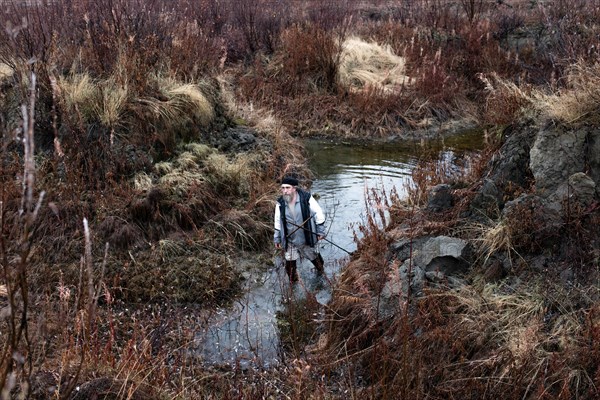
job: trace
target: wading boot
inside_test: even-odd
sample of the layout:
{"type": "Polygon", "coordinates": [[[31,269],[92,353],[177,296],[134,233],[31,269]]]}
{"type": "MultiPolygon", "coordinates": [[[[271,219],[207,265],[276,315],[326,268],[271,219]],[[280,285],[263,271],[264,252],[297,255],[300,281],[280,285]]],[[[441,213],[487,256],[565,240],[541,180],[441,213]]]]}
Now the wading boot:
{"type": "Polygon", "coordinates": [[[290,281],[290,283],[294,283],[298,281],[298,277],[297,270],[296,262],[297,261],[294,260],[290,261],[285,261],[285,269],[290,281]]]}
{"type": "Polygon", "coordinates": [[[314,265],[317,272],[317,273],[321,274],[324,273],[324,261],[321,255],[322,254],[318,254],[317,258],[311,261],[313,265],[314,265]]]}

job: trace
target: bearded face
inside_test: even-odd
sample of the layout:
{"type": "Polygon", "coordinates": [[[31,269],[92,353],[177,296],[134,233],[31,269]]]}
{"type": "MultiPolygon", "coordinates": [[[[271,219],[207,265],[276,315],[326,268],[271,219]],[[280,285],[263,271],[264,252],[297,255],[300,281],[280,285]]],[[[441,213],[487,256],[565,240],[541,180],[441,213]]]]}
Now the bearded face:
{"type": "Polygon", "coordinates": [[[296,188],[290,185],[282,185],[281,187],[282,195],[283,199],[289,204],[294,198],[296,190],[296,188]]]}

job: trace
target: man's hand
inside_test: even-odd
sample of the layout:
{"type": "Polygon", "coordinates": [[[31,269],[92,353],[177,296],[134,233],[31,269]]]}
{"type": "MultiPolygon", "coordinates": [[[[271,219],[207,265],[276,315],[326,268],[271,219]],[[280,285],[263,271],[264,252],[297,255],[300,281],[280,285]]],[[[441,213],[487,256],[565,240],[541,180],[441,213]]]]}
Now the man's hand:
{"type": "Polygon", "coordinates": [[[318,241],[322,240],[326,237],[323,235],[318,235],[317,238],[318,241]]]}
{"type": "Polygon", "coordinates": [[[275,248],[277,249],[281,249],[282,247],[280,243],[275,243],[275,248]]]}

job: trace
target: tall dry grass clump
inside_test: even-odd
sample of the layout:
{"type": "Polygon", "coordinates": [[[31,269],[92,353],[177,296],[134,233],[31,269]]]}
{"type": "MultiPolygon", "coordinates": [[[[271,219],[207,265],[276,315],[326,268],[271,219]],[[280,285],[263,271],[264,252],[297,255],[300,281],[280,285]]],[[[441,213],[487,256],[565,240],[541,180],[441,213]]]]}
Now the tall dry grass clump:
{"type": "Polygon", "coordinates": [[[538,90],[535,100],[534,105],[538,110],[554,120],[558,120],[570,124],[597,123],[599,117],[597,109],[600,104],[600,65],[597,63],[590,63],[580,60],[568,68],[566,74],[564,87],[552,94],[548,94],[538,90]]]}
{"type": "Polygon", "coordinates": [[[369,43],[357,37],[352,37],[345,40],[342,47],[341,61],[338,74],[339,74],[340,83],[351,90],[361,90],[370,87],[380,88],[384,92],[396,92],[401,91],[403,87],[411,84],[411,79],[405,75],[405,59],[394,54],[390,46],[382,46],[376,43],[369,43]]]}
{"type": "Polygon", "coordinates": [[[56,87],[56,97],[64,105],[66,114],[70,115],[75,127],[98,123],[109,132],[111,145],[119,138],[121,142],[146,143],[159,142],[171,151],[179,136],[190,138],[191,134],[185,132],[195,129],[195,124],[201,128],[207,128],[215,118],[215,89],[205,82],[186,83],[171,77],[156,75],[152,76],[151,87],[155,88],[155,92],[147,93],[135,92],[133,87],[118,82],[115,77],[94,80],[88,73],[79,73],[60,78],[56,87]],[[138,132],[140,127],[145,127],[147,132],[138,132]],[[132,132],[131,127],[139,127],[132,132]]]}
{"type": "Polygon", "coordinates": [[[11,76],[14,72],[12,68],[8,65],[4,63],[1,63],[0,66],[0,80],[2,80],[11,76]]]}
{"type": "Polygon", "coordinates": [[[485,75],[481,74],[479,77],[484,85],[487,95],[484,110],[484,120],[488,123],[496,125],[506,125],[516,120],[520,117],[526,114],[527,110],[530,110],[535,103],[535,92],[529,84],[522,87],[507,79],[503,79],[494,72],[489,75],[485,75]]]}

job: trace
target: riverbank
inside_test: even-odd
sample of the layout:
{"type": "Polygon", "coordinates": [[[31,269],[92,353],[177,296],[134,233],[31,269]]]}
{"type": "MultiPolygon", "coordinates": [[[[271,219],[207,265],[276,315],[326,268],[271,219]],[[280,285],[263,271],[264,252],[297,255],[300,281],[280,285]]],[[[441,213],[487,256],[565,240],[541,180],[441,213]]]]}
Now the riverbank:
{"type": "MultiPolygon", "coordinates": [[[[540,392],[547,398],[598,397],[597,382],[598,361],[589,357],[597,352],[595,341],[585,340],[597,331],[596,315],[600,298],[597,288],[600,237],[597,227],[600,220],[597,145],[599,141],[597,130],[564,121],[532,120],[505,129],[501,147],[465,175],[450,175],[438,180],[421,179],[414,182],[424,185],[393,205],[391,221],[384,230],[370,223],[356,255],[341,275],[325,320],[330,321],[314,353],[325,357],[327,365],[336,365],[366,383],[361,390],[375,398],[444,398],[450,396],[466,397],[536,398],[540,392]]],[[[434,165],[419,172],[440,174],[434,165]]]]}

